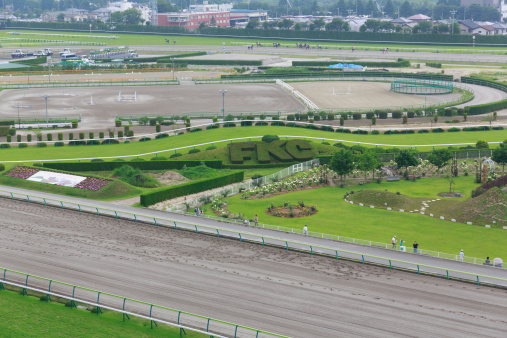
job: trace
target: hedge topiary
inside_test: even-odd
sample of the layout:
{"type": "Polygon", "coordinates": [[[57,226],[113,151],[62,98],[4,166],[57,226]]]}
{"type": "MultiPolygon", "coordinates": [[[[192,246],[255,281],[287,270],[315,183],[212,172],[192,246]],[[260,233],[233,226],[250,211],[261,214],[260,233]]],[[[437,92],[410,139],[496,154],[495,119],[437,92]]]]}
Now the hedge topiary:
{"type": "Polygon", "coordinates": [[[169,137],[169,135],[165,133],[157,135],[156,134],[155,139],[157,139],[165,138],[169,137]]]}
{"type": "Polygon", "coordinates": [[[198,148],[189,150],[188,154],[190,154],[199,153],[200,151],[200,149],[196,149],[198,148]]]}
{"type": "Polygon", "coordinates": [[[388,112],[384,111],[380,111],[378,114],[379,119],[387,119],[388,117],[388,112]]]}
{"type": "Polygon", "coordinates": [[[53,137],[54,136],[50,133],[47,134],[47,139],[48,141],[52,141],[53,137]]]}
{"type": "Polygon", "coordinates": [[[392,117],[393,119],[397,119],[402,117],[402,112],[400,111],[393,111],[392,113],[392,117]]]}
{"type": "Polygon", "coordinates": [[[4,171],[5,169],[5,165],[4,164],[0,164],[0,171],[4,171]]]}
{"type": "Polygon", "coordinates": [[[243,164],[244,159],[245,160],[250,160],[251,158],[251,151],[255,150],[255,146],[254,142],[238,142],[236,143],[228,144],[231,163],[236,164],[243,164]]]}
{"type": "Polygon", "coordinates": [[[150,141],[152,139],[147,137],[143,137],[139,139],[139,143],[140,142],[150,141]]]}
{"type": "Polygon", "coordinates": [[[99,138],[102,139],[104,138],[104,132],[100,131],[102,132],[99,132],[99,138]]]}
{"type": "Polygon", "coordinates": [[[170,158],[176,158],[182,156],[182,154],[180,153],[175,153],[171,155],[170,158]]]}
{"type": "Polygon", "coordinates": [[[105,139],[107,140],[103,140],[101,143],[102,145],[109,144],[119,144],[120,142],[118,140],[114,139],[105,139]]]}
{"type": "Polygon", "coordinates": [[[362,116],[362,114],[357,112],[355,113],[353,113],[353,119],[356,120],[361,120],[362,116]]]}
{"type": "Polygon", "coordinates": [[[162,156],[157,156],[152,158],[151,157],[150,161],[162,161],[167,160],[167,158],[162,156]]]}
{"type": "Polygon", "coordinates": [[[55,147],[60,147],[64,146],[64,142],[55,142],[55,147]]]}
{"type": "Polygon", "coordinates": [[[277,135],[265,135],[262,137],[262,141],[268,143],[272,143],[270,142],[276,141],[280,139],[277,135]]]}

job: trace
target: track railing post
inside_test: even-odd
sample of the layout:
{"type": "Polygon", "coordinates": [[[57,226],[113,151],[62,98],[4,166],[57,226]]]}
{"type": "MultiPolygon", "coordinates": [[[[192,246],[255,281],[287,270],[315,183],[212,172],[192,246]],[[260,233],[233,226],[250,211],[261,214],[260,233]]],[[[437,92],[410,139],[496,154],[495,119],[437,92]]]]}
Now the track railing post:
{"type": "Polygon", "coordinates": [[[97,303],[96,312],[98,316],[100,312],[101,314],[102,312],[102,311],[99,305],[100,296],[101,292],[98,292],[97,303]]]}
{"type": "Polygon", "coordinates": [[[220,236],[218,228],[216,231],[217,231],[217,236],[219,239],[220,236]]]}
{"type": "Polygon", "coordinates": [[[115,218],[118,219],[118,215],[116,211],[115,212],[115,218]]]}
{"type": "Polygon", "coordinates": [[[81,211],[81,207],[78,203],[78,207],[80,213],[81,211]]]}
{"type": "Polygon", "coordinates": [[[313,255],[313,249],[311,245],[310,247],[311,251],[311,255],[313,255]]]}
{"type": "MultiPolygon", "coordinates": [[[[22,295],[24,296],[28,296],[28,294],[26,288],[23,288],[22,291],[22,295]]],[[[28,283],[29,275],[26,276],[25,286],[28,286],[28,283]]]]}
{"type": "Polygon", "coordinates": [[[63,203],[64,202],[60,201],[61,205],[61,208],[64,209],[63,203]]]}
{"type": "Polygon", "coordinates": [[[477,285],[480,286],[479,276],[477,276],[477,285]]]}
{"type": "Polygon", "coordinates": [[[158,324],[153,320],[152,319],[152,313],[153,305],[151,305],[150,308],[150,315],[151,329],[153,329],[153,325],[154,323],[157,328],[158,326],[158,324]]]}
{"type": "Polygon", "coordinates": [[[263,237],[262,238],[263,246],[265,246],[265,241],[263,237]]]}
{"type": "Polygon", "coordinates": [[[286,249],[288,252],[289,248],[288,243],[286,240],[286,249]]]}
{"type": "Polygon", "coordinates": [[[389,265],[390,271],[392,268],[392,263],[390,259],[389,261],[389,265]]]}
{"type": "Polygon", "coordinates": [[[177,230],[177,224],[178,223],[174,222],[175,230],[177,230]]]}
{"type": "Polygon", "coordinates": [[[154,220],[154,225],[157,226],[157,222],[155,217],[154,220]]]}
{"type": "Polygon", "coordinates": [[[97,215],[99,215],[100,217],[99,211],[98,207],[97,209],[96,207],[97,215]]]}
{"type": "Polygon", "coordinates": [[[338,251],[335,251],[336,255],[336,259],[338,260],[339,258],[338,251]]]}
{"type": "Polygon", "coordinates": [[[30,203],[30,199],[28,195],[27,196],[27,202],[30,203]]]}
{"type": "Polygon", "coordinates": [[[240,233],[238,233],[240,242],[242,241],[242,237],[240,233]]]}
{"type": "MultiPolygon", "coordinates": [[[[125,317],[130,320],[130,317],[127,315],[129,314],[123,313],[123,322],[125,322],[125,317]]],[[[123,310],[125,313],[125,308],[126,298],[124,298],[123,305],[123,310]]]]}
{"type": "Polygon", "coordinates": [[[195,227],[196,233],[198,233],[198,229],[196,225],[194,225],[195,227]]]}
{"type": "Polygon", "coordinates": [[[77,310],[77,305],[76,305],[74,300],[75,296],[75,292],[76,286],[73,286],[72,297],[73,299],[71,301],[71,310],[74,306],[77,310]]]}
{"type": "Polygon", "coordinates": [[[44,205],[47,206],[46,199],[44,198],[43,197],[44,205]]]}
{"type": "Polygon", "coordinates": [[[51,295],[49,294],[51,291],[51,286],[52,280],[50,280],[49,283],[48,290],[48,294],[46,294],[46,302],[50,302],[48,301],[52,302],[51,295]]]}
{"type": "Polygon", "coordinates": [[[362,264],[365,264],[364,254],[363,256],[362,254],[362,264]]]}
{"type": "Polygon", "coordinates": [[[418,276],[420,273],[420,267],[421,266],[417,265],[418,272],[418,276]]]}
{"type": "Polygon", "coordinates": [[[137,222],[137,218],[135,214],[134,215],[135,222],[137,222]]]}
{"type": "Polygon", "coordinates": [[[447,280],[449,280],[449,272],[450,271],[446,270],[447,280]]]}
{"type": "Polygon", "coordinates": [[[14,196],[13,198],[13,193],[9,193],[11,194],[11,200],[13,200],[14,196]]]}

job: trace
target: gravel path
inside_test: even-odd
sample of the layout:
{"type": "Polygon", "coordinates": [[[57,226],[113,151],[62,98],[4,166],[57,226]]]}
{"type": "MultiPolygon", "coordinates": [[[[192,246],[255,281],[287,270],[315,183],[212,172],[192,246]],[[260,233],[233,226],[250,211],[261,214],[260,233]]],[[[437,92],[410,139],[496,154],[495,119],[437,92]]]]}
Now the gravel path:
{"type": "Polygon", "coordinates": [[[344,261],[339,261],[245,243],[117,220],[1,199],[0,204],[0,266],[8,268],[163,305],[296,337],[330,337],[339,335],[344,337],[363,336],[390,337],[394,335],[503,337],[507,329],[507,298],[504,290],[482,287],[344,261]]]}

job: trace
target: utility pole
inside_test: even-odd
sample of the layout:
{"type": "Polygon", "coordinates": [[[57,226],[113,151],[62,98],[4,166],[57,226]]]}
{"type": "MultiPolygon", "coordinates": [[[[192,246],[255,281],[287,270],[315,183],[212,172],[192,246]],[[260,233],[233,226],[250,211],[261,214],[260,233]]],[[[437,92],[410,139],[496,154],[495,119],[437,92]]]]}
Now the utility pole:
{"type": "Polygon", "coordinates": [[[46,106],[46,118],[47,128],[49,128],[48,115],[47,103],[48,99],[51,96],[47,94],[46,94],[42,96],[45,100],[46,106]]]}
{"type": "Polygon", "coordinates": [[[452,16],[451,27],[452,25],[451,32],[452,30],[451,34],[455,34],[453,33],[454,27],[454,17],[457,11],[455,10],[451,10],[450,13],[452,16]]]}
{"type": "Polygon", "coordinates": [[[173,81],[175,80],[175,76],[174,65],[174,57],[171,58],[172,62],[172,69],[173,77],[173,81]]]}

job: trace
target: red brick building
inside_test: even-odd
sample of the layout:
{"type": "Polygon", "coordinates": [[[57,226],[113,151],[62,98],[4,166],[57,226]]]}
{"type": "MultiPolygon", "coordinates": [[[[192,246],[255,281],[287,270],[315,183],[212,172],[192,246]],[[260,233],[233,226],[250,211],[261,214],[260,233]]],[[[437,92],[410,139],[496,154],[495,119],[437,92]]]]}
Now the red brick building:
{"type": "Polygon", "coordinates": [[[230,12],[189,12],[187,13],[164,13],[158,14],[158,26],[180,26],[190,30],[194,30],[198,28],[202,22],[203,23],[208,26],[211,26],[211,21],[214,16],[216,27],[230,27],[230,12]]]}

